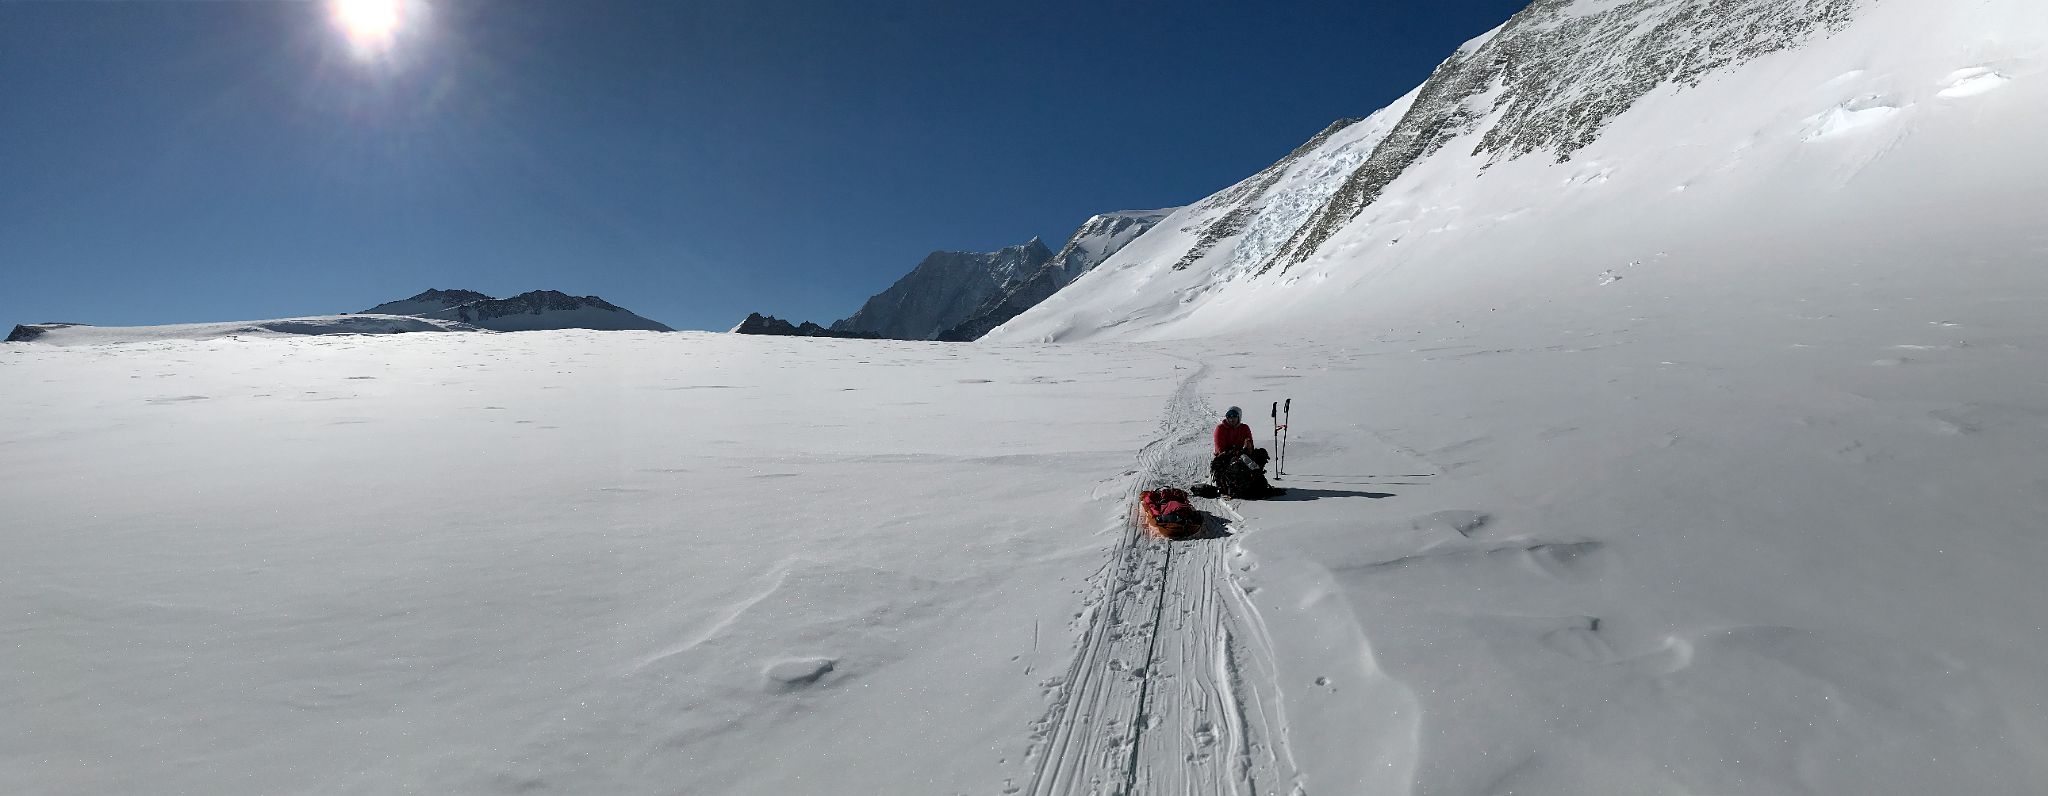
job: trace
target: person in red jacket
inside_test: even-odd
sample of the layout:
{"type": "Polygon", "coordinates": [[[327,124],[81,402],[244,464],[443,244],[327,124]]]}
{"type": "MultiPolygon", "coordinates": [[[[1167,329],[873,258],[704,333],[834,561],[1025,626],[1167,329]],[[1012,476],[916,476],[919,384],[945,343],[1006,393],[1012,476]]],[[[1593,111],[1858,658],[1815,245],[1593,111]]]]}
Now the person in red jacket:
{"type": "Polygon", "coordinates": [[[1256,447],[1251,427],[1243,422],[1241,409],[1234,406],[1225,411],[1223,422],[1216,427],[1213,438],[1215,451],[1211,464],[1212,479],[1221,493],[1227,496],[1249,499],[1258,499],[1282,494],[1282,490],[1273,489],[1264,479],[1263,469],[1268,459],[1267,452],[1256,447]]]}
{"type": "Polygon", "coordinates": [[[1256,448],[1252,431],[1248,424],[1242,423],[1242,413],[1240,407],[1232,406],[1226,410],[1222,423],[1217,426],[1214,432],[1214,454],[1220,455],[1230,451],[1248,452],[1256,448]]]}

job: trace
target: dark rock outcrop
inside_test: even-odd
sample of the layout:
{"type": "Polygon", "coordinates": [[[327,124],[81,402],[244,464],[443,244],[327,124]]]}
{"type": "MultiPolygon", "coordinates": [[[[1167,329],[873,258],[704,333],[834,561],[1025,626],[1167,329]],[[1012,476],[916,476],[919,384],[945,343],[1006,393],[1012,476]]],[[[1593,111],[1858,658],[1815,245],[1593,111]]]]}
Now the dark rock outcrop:
{"type": "Polygon", "coordinates": [[[1027,279],[1052,258],[1054,253],[1037,237],[1026,243],[987,253],[941,251],[929,254],[917,267],[886,290],[870,298],[856,313],[831,325],[834,331],[871,333],[887,339],[932,340],[967,319],[986,302],[1027,279]]]}
{"type": "Polygon", "coordinates": [[[406,299],[384,303],[363,311],[361,314],[424,315],[478,301],[492,301],[493,297],[479,292],[467,290],[444,290],[430,289],[406,299]]]}
{"type": "Polygon", "coordinates": [[[752,313],[729,332],[738,334],[856,339],[881,339],[879,335],[869,333],[836,331],[808,321],[799,325],[771,316],[766,316],[757,312],[752,313]]]}
{"type": "Polygon", "coordinates": [[[670,327],[640,316],[596,296],[574,296],[552,290],[536,290],[503,299],[496,299],[475,291],[430,289],[408,299],[380,304],[363,314],[403,315],[459,322],[494,331],[530,331],[567,329],[673,331],[670,327]]]}
{"type": "Polygon", "coordinates": [[[34,325],[15,325],[4,342],[31,342],[44,334],[50,328],[63,326],[67,324],[38,324],[34,325]]]}

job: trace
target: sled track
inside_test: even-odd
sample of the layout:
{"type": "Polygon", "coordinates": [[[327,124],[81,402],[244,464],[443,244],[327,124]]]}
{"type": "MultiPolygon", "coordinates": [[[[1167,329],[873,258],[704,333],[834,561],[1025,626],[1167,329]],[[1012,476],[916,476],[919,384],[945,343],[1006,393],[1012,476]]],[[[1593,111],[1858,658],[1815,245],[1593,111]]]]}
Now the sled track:
{"type": "MultiPolygon", "coordinates": [[[[1166,542],[1148,537],[1134,513],[1126,517],[1076,621],[1079,638],[1075,655],[1064,676],[1043,682],[1051,705],[1033,730],[1031,796],[1078,794],[1302,794],[1297,770],[1287,748],[1270,647],[1263,626],[1229,567],[1238,549],[1232,538],[1166,542]]],[[[1194,387],[1205,374],[1197,369],[1168,401],[1159,438],[1144,449],[1123,503],[1134,505],[1138,491],[1157,485],[1187,485],[1205,477],[1212,409],[1194,387]]],[[[1241,519],[1223,503],[1200,501],[1217,523],[1241,519]]]]}

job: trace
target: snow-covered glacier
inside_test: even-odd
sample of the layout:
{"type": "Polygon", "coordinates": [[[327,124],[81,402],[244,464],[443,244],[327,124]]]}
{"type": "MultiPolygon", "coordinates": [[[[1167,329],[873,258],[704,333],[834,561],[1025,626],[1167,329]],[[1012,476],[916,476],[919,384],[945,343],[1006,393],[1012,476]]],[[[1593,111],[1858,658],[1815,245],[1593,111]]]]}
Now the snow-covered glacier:
{"type": "Polygon", "coordinates": [[[2048,8],[2033,2],[1545,2],[1459,49],[1436,80],[1374,115],[1337,123],[1268,170],[1160,219],[1075,281],[973,344],[586,331],[510,334],[282,335],[236,325],[163,331],[49,328],[50,340],[0,346],[0,775],[4,792],[1873,794],[2048,793],[2047,538],[2048,298],[2048,161],[2035,142],[2048,116],[2048,8]],[[1288,424],[1284,500],[1199,503],[1215,520],[1202,538],[1168,545],[1140,536],[1130,510],[1137,490],[1202,480],[1217,411],[1242,406],[1263,446],[1288,424]]]}

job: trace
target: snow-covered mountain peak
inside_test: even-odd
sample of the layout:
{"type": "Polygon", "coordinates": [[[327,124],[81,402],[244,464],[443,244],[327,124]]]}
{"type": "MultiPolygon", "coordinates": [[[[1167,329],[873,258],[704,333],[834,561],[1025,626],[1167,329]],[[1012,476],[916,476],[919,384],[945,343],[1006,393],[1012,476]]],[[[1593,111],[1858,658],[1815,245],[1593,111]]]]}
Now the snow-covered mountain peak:
{"type": "MultiPolygon", "coordinates": [[[[1168,217],[1175,209],[1119,211],[1092,216],[1070,237],[1060,250],[1030,274],[1006,279],[999,291],[987,297],[966,317],[939,334],[937,339],[951,341],[969,341],[977,339],[1009,319],[1041,302],[1098,265],[1168,217]]],[[[1037,237],[1032,242],[1043,246],[1037,237]]]]}
{"type": "Polygon", "coordinates": [[[1141,234],[1171,215],[1177,208],[1119,211],[1092,216],[1072,235],[1055,256],[1073,278],[1092,268],[1141,234]]]}
{"type": "Polygon", "coordinates": [[[1039,237],[1033,237],[1028,242],[985,253],[946,251],[932,252],[913,270],[884,291],[870,298],[856,313],[831,325],[833,331],[870,333],[893,339],[933,340],[969,316],[990,297],[999,295],[1034,273],[1054,255],[1039,237]]]}

